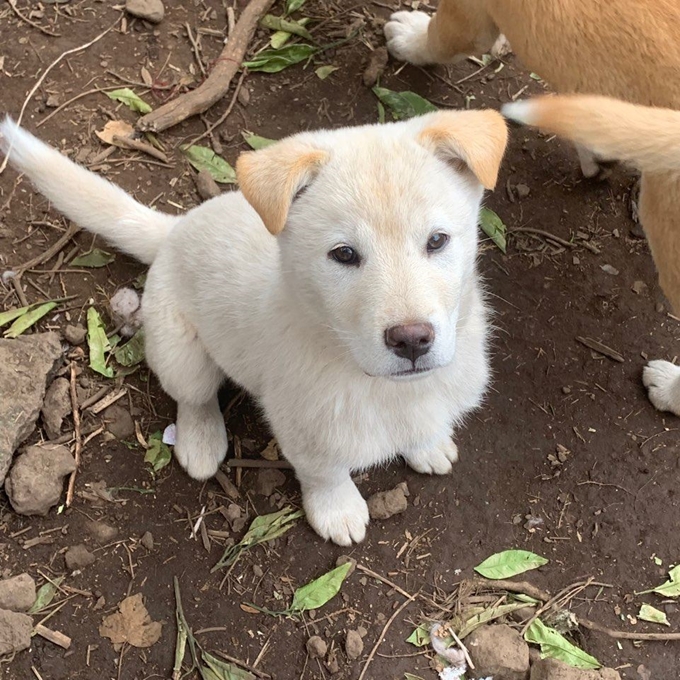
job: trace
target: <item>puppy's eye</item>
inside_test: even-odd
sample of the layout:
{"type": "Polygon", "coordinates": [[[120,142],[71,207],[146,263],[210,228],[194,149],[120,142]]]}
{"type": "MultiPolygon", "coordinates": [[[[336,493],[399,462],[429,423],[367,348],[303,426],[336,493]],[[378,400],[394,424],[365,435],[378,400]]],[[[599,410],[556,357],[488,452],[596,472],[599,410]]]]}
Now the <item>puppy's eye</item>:
{"type": "Polygon", "coordinates": [[[350,247],[345,245],[343,245],[335,248],[329,252],[329,257],[341,264],[349,266],[359,266],[361,259],[357,251],[350,247]]]}
{"type": "Polygon", "coordinates": [[[429,253],[438,251],[444,248],[449,241],[449,237],[446,233],[438,232],[431,235],[427,243],[427,250],[429,253]]]}

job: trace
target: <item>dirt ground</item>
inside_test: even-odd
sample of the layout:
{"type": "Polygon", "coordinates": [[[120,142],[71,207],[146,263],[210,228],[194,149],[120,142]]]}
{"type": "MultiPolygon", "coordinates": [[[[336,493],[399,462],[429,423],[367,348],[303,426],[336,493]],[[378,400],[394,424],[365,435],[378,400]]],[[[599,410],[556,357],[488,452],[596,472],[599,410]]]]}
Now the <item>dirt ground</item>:
{"type": "MultiPolygon", "coordinates": [[[[515,128],[498,188],[486,201],[505,221],[510,233],[507,255],[485,241],[480,260],[494,312],[493,383],[486,403],[457,435],[461,457],[451,478],[427,478],[397,464],[361,475],[359,486],[364,496],[406,480],[411,492],[408,511],[387,521],[372,521],[366,541],[350,552],[358,562],[413,593],[421,590],[441,598],[488,555],[512,547],[544,554],[551,562],[526,579],[554,593],[578,579],[592,577],[607,586],[589,589],[571,604],[575,612],[615,629],[658,632],[660,627],[633,620],[644,600],[665,610],[674,631],[680,626],[678,605],[635,593],[665,581],[668,568],[680,559],[678,422],[652,409],[640,382],[646,358],[673,358],[680,334],[657,285],[648,249],[631,217],[630,194],[636,177],[617,167],[605,181],[582,180],[574,154],[566,144],[515,128]],[[615,362],[580,345],[575,336],[597,339],[620,353],[624,362],[615,362]],[[540,229],[570,242],[565,247],[523,228],[540,229]],[[554,458],[558,444],[570,451],[562,463],[554,458]]],[[[153,478],[133,435],[127,443],[99,435],[86,445],[73,508],[60,515],[29,519],[13,513],[4,494],[0,500],[0,570],[8,575],[27,571],[39,581],[66,573],[63,551],[83,542],[96,554],[96,563],[66,578],[70,595],[48,624],[74,639],[68,652],[41,639],[0,668],[5,679],[170,678],[175,644],[174,576],[179,579],[187,617],[206,649],[223,651],[280,680],[330,677],[329,669],[306,656],[305,641],[317,632],[338,650],[338,678],[357,678],[368,654],[403,597],[379,581],[355,571],[338,596],[315,615],[295,620],[244,611],[243,602],[280,610],[296,587],[329,570],[346,550],[322,542],[303,521],[275,543],[249,551],[222,584],[224,572],[210,573],[229,537],[239,538],[221,512],[231,503],[214,479],[204,484],[190,480],[174,462],[153,478]],[[143,593],[151,618],[164,624],[160,641],[148,649],[128,648],[122,656],[98,631],[101,622],[127,594],[143,593]],[[350,662],[343,653],[345,630],[361,626],[367,630],[362,658],[350,662]],[[118,529],[116,539],[99,546],[86,527],[95,518],[118,529]],[[205,506],[209,543],[190,537],[191,527],[205,506]],[[110,502],[83,493],[100,480],[116,490],[110,502]],[[145,531],[154,535],[151,551],[139,542],[145,531]]],[[[90,47],[55,66],[27,106],[23,122],[31,130],[87,165],[106,147],[94,135],[112,117],[134,122],[136,115],[95,89],[130,86],[155,107],[181,90],[189,75],[201,79],[185,24],[199,37],[207,70],[220,53],[227,15],[220,0],[168,1],[164,21],[156,27],[131,18],[90,47]],[[154,77],[154,88],[143,86],[142,66],[154,77]],[[87,91],[93,91],[59,110],[53,108],[87,91]]],[[[215,132],[214,143],[231,164],[244,149],[243,129],[274,139],[305,129],[377,122],[376,97],[361,81],[371,50],[383,44],[380,27],[394,3],[308,0],[303,13],[318,20],[314,34],[321,44],[344,37],[350,25],[360,34],[305,68],[299,65],[274,75],[248,74],[232,114],[215,132]],[[323,81],[313,71],[320,63],[340,67],[323,81]]],[[[26,18],[60,36],[48,36],[15,15],[8,3],[0,8],[0,109],[16,116],[36,78],[61,53],[89,41],[114,23],[122,12],[109,3],[68,0],[63,4],[17,4],[26,18]]],[[[390,62],[380,83],[394,90],[413,90],[440,106],[497,108],[517,95],[543,92],[544,86],[511,58],[482,68],[473,62],[424,70],[390,62]]],[[[169,166],[120,149],[96,167],[142,201],[173,213],[199,203],[192,170],[177,148],[225,112],[229,96],[206,114],[159,135],[172,160],[169,166]]],[[[110,266],[92,271],[62,266],[56,275],[47,273],[56,260],[25,276],[29,301],[74,294],[66,309],[38,327],[61,329],[69,320],[82,322],[92,301],[108,322],[108,297],[143,273],[145,267],[119,254],[110,266]]],[[[9,169],[0,176],[0,262],[3,270],[20,265],[56,242],[67,223],[9,169]]],[[[622,678],[665,680],[678,676],[679,643],[635,643],[585,631],[576,641],[605,664],[620,669],[622,678]]],[[[434,679],[427,657],[404,641],[418,621],[423,602],[415,600],[393,621],[365,678],[403,678],[406,672],[434,679]]],[[[174,407],[145,367],[124,380],[129,392],[121,402],[146,436],[174,421],[174,407]]],[[[299,501],[298,486],[289,470],[285,485],[268,498],[258,492],[258,470],[244,470],[237,502],[247,519],[299,501]]],[[[255,459],[271,438],[252,403],[237,399],[228,415],[228,429],[246,457],[255,459]]],[[[93,394],[107,381],[84,364],[82,381],[93,394]]],[[[63,251],[89,251],[94,238],[81,232],[63,251]]],[[[0,309],[18,306],[11,288],[0,290],[0,309]]],[[[263,45],[269,32],[260,29],[253,46],[263,45]]],[[[239,390],[230,386],[223,397],[232,403],[239,390]]]]}

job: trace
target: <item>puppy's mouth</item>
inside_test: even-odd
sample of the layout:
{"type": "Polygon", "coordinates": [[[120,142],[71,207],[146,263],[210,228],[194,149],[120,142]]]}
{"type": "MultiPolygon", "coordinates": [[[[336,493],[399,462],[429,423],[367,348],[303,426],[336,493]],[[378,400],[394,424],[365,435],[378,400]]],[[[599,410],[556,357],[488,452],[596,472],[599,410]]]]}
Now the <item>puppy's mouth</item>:
{"type": "Polygon", "coordinates": [[[420,368],[415,368],[390,374],[388,377],[395,378],[406,378],[413,377],[426,374],[431,372],[435,369],[431,368],[422,368],[418,367],[420,368]]]}

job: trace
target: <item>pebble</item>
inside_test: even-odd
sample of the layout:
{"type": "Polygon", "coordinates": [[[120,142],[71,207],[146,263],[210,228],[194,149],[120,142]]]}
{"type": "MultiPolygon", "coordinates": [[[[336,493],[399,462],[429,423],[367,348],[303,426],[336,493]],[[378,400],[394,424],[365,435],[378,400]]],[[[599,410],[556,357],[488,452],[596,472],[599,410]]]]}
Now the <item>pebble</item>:
{"type": "Polygon", "coordinates": [[[95,562],[95,556],[87,550],[87,548],[83,545],[77,545],[69,548],[65,553],[64,557],[67,568],[71,571],[80,570],[91,565],[95,562]]]}
{"type": "Polygon", "coordinates": [[[76,324],[72,325],[70,324],[65,327],[63,334],[64,338],[70,345],[80,345],[85,341],[87,334],[87,330],[82,325],[76,324]]]}
{"type": "Polygon", "coordinates": [[[152,551],[154,547],[154,539],[152,533],[147,530],[140,539],[140,543],[141,543],[143,547],[149,551],[152,551]]]}
{"type": "Polygon", "coordinates": [[[354,630],[348,630],[346,635],[345,644],[345,652],[348,658],[352,660],[356,660],[360,658],[363,652],[364,647],[364,643],[362,638],[358,631],[354,630]]]}
{"type": "Polygon", "coordinates": [[[26,612],[31,608],[36,598],[36,593],[35,580],[29,575],[24,573],[13,577],[0,580],[0,609],[7,610],[14,612],[26,612]]]}
{"type": "Polygon", "coordinates": [[[127,12],[133,16],[143,19],[156,24],[161,22],[164,17],[164,6],[161,0],[126,0],[125,8],[127,12]]]}
{"type": "Polygon", "coordinates": [[[321,658],[325,657],[327,650],[327,644],[320,636],[314,636],[309,638],[306,644],[307,652],[311,658],[321,658]]]}
{"type": "Polygon", "coordinates": [[[31,617],[22,613],[17,613],[6,610],[0,610],[0,655],[12,654],[27,649],[31,646],[31,639],[33,628],[33,621],[31,617]]]}

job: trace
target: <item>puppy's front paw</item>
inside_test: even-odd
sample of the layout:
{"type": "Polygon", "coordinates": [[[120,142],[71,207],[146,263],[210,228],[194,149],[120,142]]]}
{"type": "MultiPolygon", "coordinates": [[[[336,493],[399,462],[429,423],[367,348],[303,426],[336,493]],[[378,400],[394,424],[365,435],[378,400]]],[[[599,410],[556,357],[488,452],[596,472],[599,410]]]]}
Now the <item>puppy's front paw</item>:
{"type": "Polygon", "coordinates": [[[303,489],[303,503],[307,518],[310,524],[321,537],[342,546],[350,546],[353,542],[358,543],[364,540],[369,519],[368,505],[353,482],[349,479],[339,486],[316,489],[303,489]]]}
{"type": "Polygon", "coordinates": [[[458,460],[458,450],[456,445],[451,439],[447,439],[431,449],[421,450],[405,454],[404,457],[409,466],[416,471],[423,474],[436,474],[440,475],[449,474],[452,470],[452,464],[458,460]]]}
{"type": "Polygon", "coordinates": [[[660,411],[669,411],[680,417],[680,367],[664,360],[655,360],[649,362],[643,371],[643,382],[648,391],[648,397],[656,409],[660,411]]]}
{"type": "Polygon", "coordinates": [[[191,478],[198,480],[205,480],[214,476],[226,455],[228,447],[227,433],[222,415],[217,404],[197,407],[180,404],[178,408],[176,445],[174,450],[177,460],[191,478]]]}
{"type": "Polygon", "coordinates": [[[431,19],[426,13],[418,11],[400,11],[391,15],[390,19],[385,25],[384,30],[387,42],[387,47],[392,56],[400,60],[418,65],[431,64],[433,60],[428,47],[428,27],[431,19]]]}

